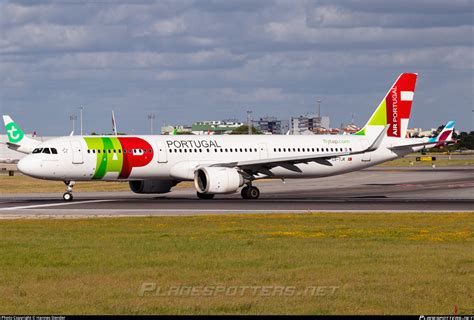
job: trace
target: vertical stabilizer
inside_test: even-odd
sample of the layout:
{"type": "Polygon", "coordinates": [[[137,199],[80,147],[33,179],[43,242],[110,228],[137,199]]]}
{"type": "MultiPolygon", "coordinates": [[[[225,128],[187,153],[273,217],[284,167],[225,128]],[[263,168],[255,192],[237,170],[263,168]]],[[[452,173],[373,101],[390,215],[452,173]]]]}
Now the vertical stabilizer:
{"type": "Polygon", "coordinates": [[[397,79],[377,108],[367,123],[356,135],[361,135],[374,136],[381,132],[385,126],[390,125],[386,135],[392,137],[404,138],[406,137],[414,95],[417,77],[417,73],[402,73],[397,79]]]}

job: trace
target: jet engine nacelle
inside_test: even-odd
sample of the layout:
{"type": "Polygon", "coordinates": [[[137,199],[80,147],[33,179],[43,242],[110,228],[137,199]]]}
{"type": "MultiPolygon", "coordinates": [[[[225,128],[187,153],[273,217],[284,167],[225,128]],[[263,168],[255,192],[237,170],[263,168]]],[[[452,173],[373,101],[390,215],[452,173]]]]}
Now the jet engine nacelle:
{"type": "Polygon", "coordinates": [[[130,181],[129,184],[130,188],[134,193],[143,194],[159,194],[166,193],[170,192],[171,188],[177,184],[177,182],[173,180],[137,180],[135,181],[130,181]]]}
{"type": "Polygon", "coordinates": [[[219,194],[232,193],[237,191],[237,189],[245,183],[244,179],[240,173],[235,169],[230,168],[214,167],[205,167],[195,171],[194,183],[196,188],[198,192],[208,194],[219,194]]]}

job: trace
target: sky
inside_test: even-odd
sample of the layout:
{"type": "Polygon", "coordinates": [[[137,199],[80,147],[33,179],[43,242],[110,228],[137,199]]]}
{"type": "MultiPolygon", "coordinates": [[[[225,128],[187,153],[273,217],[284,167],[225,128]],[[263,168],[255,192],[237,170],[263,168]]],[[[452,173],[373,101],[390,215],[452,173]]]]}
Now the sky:
{"type": "Polygon", "coordinates": [[[223,1],[212,0],[180,1],[116,0],[10,1],[0,0],[0,109],[3,114],[10,114],[26,132],[36,131],[40,135],[68,135],[72,128],[70,114],[80,115],[78,107],[84,106],[84,132],[111,132],[111,110],[115,111],[119,131],[135,134],[150,133],[148,114],[155,113],[155,128],[170,124],[190,124],[196,121],[235,118],[246,120],[246,110],[252,110],[254,120],[265,115],[285,119],[316,111],[316,99],[321,98],[322,115],[330,116],[333,128],[351,121],[353,113],[357,124],[364,125],[400,72],[419,72],[410,126],[428,129],[455,119],[459,130],[474,130],[474,57],[473,44],[474,0],[408,0],[392,1],[370,0],[335,0],[301,1],[261,0],[223,1]]]}

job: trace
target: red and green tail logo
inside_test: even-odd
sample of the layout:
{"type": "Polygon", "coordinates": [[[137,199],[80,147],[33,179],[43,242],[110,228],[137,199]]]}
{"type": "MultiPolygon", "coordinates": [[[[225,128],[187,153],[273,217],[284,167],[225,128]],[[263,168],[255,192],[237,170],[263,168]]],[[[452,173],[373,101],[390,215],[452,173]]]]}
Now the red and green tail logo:
{"type": "Polygon", "coordinates": [[[417,73],[402,73],[381,102],[378,107],[365,126],[355,135],[366,135],[371,128],[369,127],[383,127],[390,125],[386,136],[405,138],[411,111],[417,77],[417,73]]]}

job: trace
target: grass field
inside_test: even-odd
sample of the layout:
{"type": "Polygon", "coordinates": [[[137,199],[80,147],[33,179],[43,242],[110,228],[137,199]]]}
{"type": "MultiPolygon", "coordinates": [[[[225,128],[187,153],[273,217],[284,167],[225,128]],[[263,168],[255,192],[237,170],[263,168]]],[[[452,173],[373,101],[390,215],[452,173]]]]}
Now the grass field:
{"type": "Polygon", "coordinates": [[[217,216],[127,218],[70,220],[0,220],[0,314],[241,314],[283,313],[300,314],[370,314],[374,313],[395,314],[452,314],[455,304],[461,313],[472,313],[474,309],[474,215],[465,213],[327,214],[314,213],[298,215],[235,215],[217,216]],[[168,289],[183,287],[235,287],[288,286],[300,293],[307,287],[334,288],[332,292],[314,296],[305,294],[269,296],[260,291],[228,296],[220,294],[205,297],[200,290],[195,297],[188,294],[162,296],[168,289]],[[147,291],[142,297],[139,293],[144,283],[160,286],[160,296],[147,291]]]}

